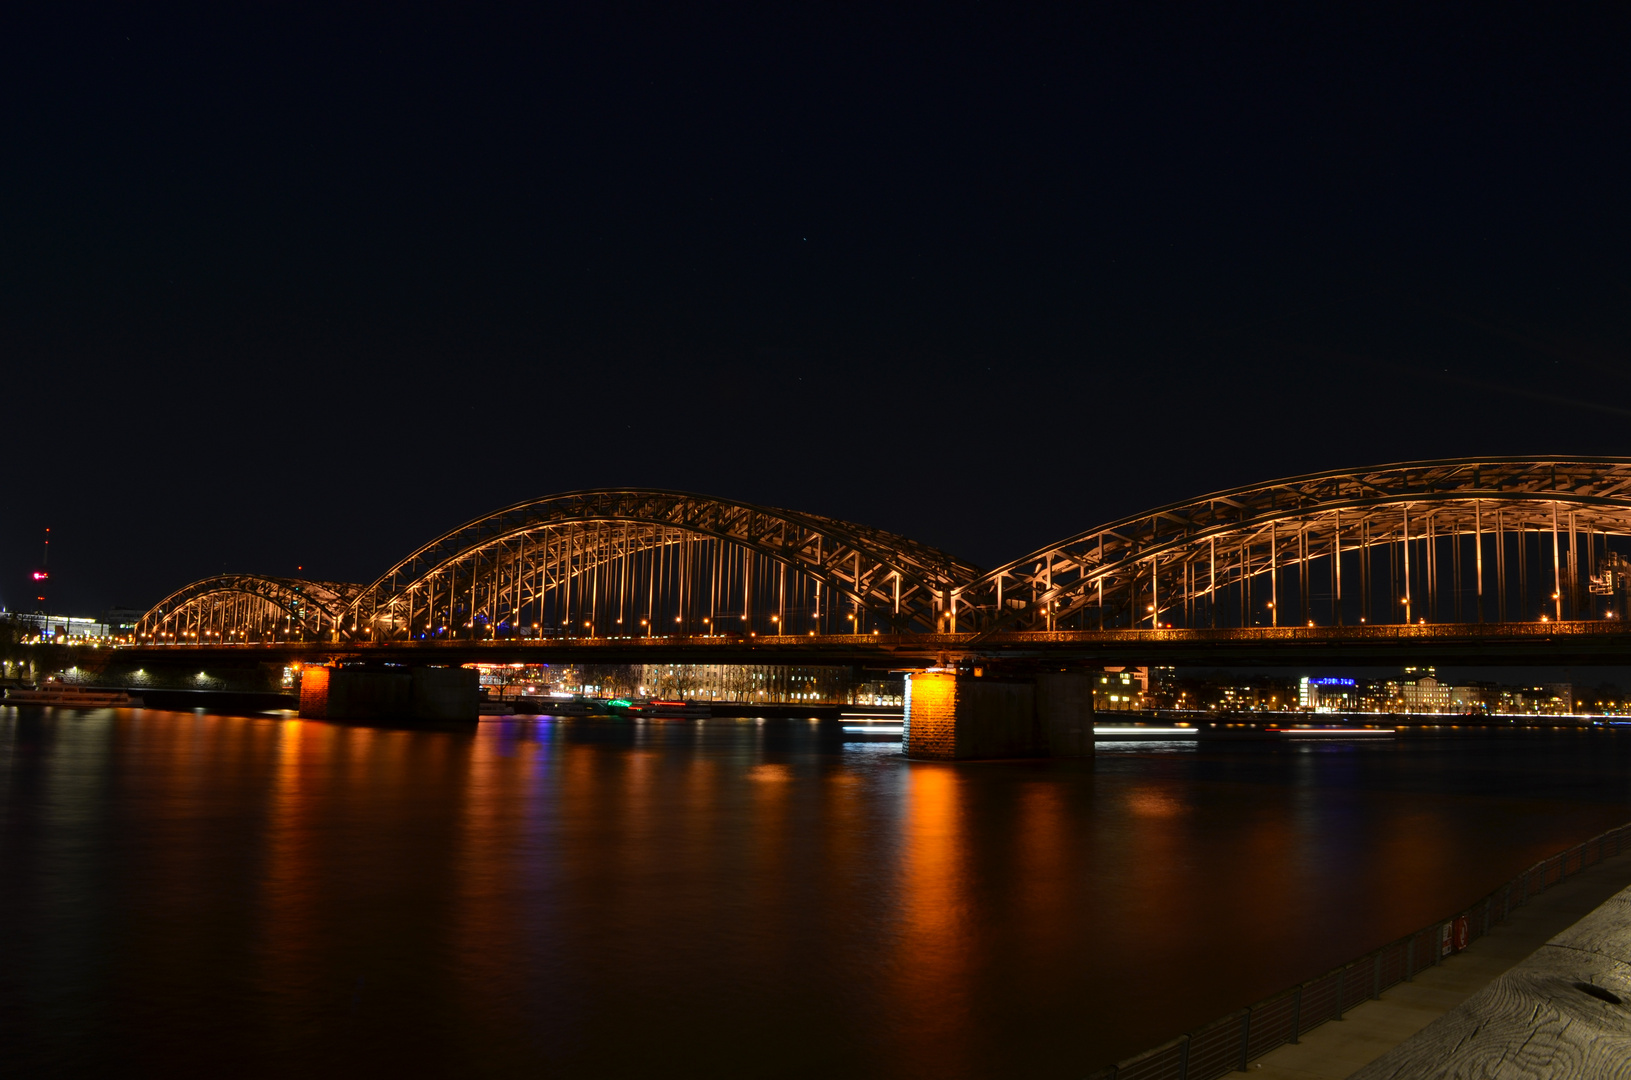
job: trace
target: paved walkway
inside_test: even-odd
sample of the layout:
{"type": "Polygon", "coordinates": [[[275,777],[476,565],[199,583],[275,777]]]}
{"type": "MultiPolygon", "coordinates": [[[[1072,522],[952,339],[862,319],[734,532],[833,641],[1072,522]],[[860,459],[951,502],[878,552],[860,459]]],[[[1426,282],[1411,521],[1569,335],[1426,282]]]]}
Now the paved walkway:
{"type": "Polygon", "coordinates": [[[1341,1080],[1410,1037],[1631,884],[1631,854],[1623,854],[1600,863],[1537,896],[1463,952],[1384,992],[1380,998],[1350,1009],[1343,1020],[1326,1022],[1303,1036],[1300,1044],[1281,1046],[1250,1066],[1249,1071],[1264,1080],[1341,1080]]]}

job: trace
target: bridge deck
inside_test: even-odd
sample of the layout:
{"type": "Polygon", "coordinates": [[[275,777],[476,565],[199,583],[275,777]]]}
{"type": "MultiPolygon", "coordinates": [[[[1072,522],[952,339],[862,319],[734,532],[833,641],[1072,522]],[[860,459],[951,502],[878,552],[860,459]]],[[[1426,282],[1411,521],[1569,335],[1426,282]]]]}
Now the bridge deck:
{"type": "Polygon", "coordinates": [[[1460,664],[1631,664],[1631,629],[1617,619],[1572,622],[1443,624],[1081,631],[1035,631],[988,634],[756,635],[502,638],[495,640],[284,642],[124,646],[119,655],[156,659],[176,656],[316,662],[332,659],[371,659],[383,662],[454,663],[474,662],[854,664],[920,666],[969,657],[1036,664],[1230,664],[1234,665],[1455,663],[1460,664]]]}

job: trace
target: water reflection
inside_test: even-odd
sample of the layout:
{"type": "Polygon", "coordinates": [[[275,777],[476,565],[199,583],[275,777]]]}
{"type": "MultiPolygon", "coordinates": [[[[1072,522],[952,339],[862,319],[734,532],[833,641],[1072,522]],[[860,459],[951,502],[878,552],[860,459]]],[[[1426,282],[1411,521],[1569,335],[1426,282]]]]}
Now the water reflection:
{"type": "Polygon", "coordinates": [[[725,1075],[1043,1075],[1080,1073],[1331,966],[1465,902],[1534,859],[1629,816],[1631,738],[1470,735],[1356,747],[1129,745],[1088,763],[911,764],[888,743],[852,740],[833,725],[725,721],[646,723],[502,719],[471,733],[403,731],[183,714],[0,711],[0,1039],[21,1072],[168,1071],[184,1046],[189,1070],[272,1075],[399,1071],[642,1075],[683,1070],[725,1075]]]}
{"type": "Polygon", "coordinates": [[[908,768],[898,827],[901,838],[899,910],[902,930],[893,967],[897,976],[893,993],[902,1017],[902,1044],[895,1048],[901,1068],[916,1061],[939,1059],[942,1054],[965,1057],[972,1021],[968,982],[970,895],[962,864],[966,840],[962,832],[959,771],[953,766],[925,762],[908,768]]]}

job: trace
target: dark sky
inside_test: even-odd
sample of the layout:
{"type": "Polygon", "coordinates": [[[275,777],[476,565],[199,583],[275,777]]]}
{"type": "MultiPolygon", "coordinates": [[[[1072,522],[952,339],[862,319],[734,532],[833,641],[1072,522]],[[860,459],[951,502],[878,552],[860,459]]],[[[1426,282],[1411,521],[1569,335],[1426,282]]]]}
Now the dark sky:
{"type": "Polygon", "coordinates": [[[7,479],[0,487],[0,603],[26,608],[41,529],[53,528],[54,609],[147,605],[186,581],[228,568],[366,581],[434,534],[511,501],[587,486],[666,486],[809,510],[895,529],[988,566],[1111,518],[1218,488],[1328,467],[1476,453],[1631,453],[1627,9],[1541,5],[1507,16],[1477,4],[1340,15],[1330,5],[1028,9],[1026,5],[565,6],[479,15],[462,4],[353,10],[231,4],[195,15],[61,6],[0,32],[0,331],[7,479]]]}

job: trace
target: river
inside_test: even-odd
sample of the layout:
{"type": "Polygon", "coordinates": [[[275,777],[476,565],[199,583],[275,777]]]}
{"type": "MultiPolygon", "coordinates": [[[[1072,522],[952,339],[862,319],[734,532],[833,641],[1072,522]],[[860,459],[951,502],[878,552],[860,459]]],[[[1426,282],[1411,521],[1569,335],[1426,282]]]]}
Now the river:
{"type": "Polygon", "coordinates": [[[0,709],[0,1040],[12,1074],[412,1075],[1074,1076],[1161,1041],[1401,936],[1469,902],[1535,860],[1631,818],[1631,734],[1446,732],[1362,745],[1106,745],[1092,762],[907,763],[894,740],[845,736],[836,725],[794,721],[485,720],[470,731],[413,731],[187,713],[0,709]]]}

